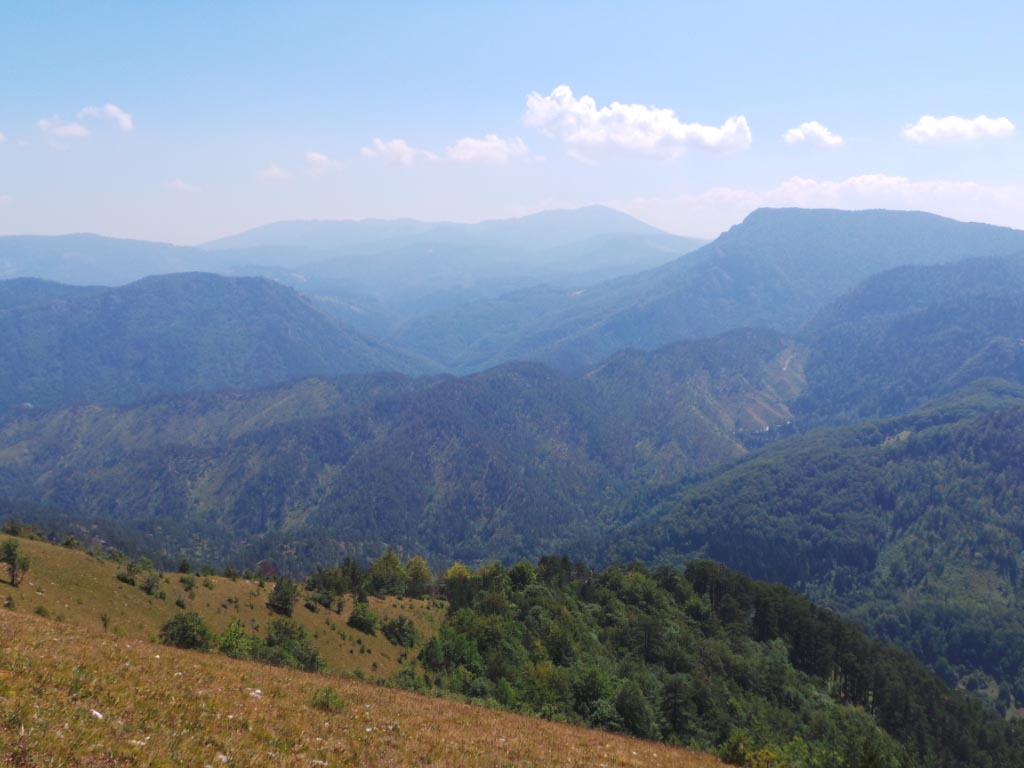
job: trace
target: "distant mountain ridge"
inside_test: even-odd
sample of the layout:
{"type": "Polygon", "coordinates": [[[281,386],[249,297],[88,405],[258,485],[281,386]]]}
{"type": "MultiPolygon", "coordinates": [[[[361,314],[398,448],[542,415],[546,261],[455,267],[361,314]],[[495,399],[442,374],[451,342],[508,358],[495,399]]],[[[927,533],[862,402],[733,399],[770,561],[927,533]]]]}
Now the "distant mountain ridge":
{"type": "Polygon", "coordinates": [[[355,247],[393,248],[412,238],[439,243],[454,241],[479,245],[487,244],[544,251],[601,234],[623,234],[646,235],[665,234],[656,228],[606,206],[593,205],[577,209],[545,211],[516,218],[488,220],[477,223],[427,222],[410,219],[316,220],[300,220],[276,222],[206,243],[203,248],[213,250],[280,246],[325,250],[347,249],[355,247]]]}
{"type": "MultiPolygon", "coordinates": [[[[765,327],[792,334],[813,317],[816,312],[872,274],[898,266],[952,262],[963,259],[1007,256],[1024,252],[1024,231],[955,221],[930,214],[909,212],[782,209],[759,209],[710,244],[654,269],[604,282],[582,291],[547,297],[541,307],[525,305],[521,313],[506,305],[493,315],[501,320],[488,327],[488,306],[460,307],[437,319],[441,328],[435,330],[431,317],[421,318],[410,332],[425,354],[433,354],[426,341],[432,338],[444,339],[444,329],[473,319],[484,329],[477,347],[496,334],[490,355],[472,364],[484,368],[508,359],[534,359],[566,370],[589,365],[622,348],[653,349],[680,339],[711,336],[738,327],[765,327]]],[[[412,346],[409,335],[393,338],[399,345],[412,346]]]]}
{"type": "Polygon", "coordinates": [[[80,288],[34,280],[0,281],[0,411],[24,403],[45,409],[73,403],[125,403],[160,395],[196,390],[258,387],[309,376],[380,370],[416,370],[414,362],[372,343],[321,314],[293,290],[261,278],[227,278],[200,272],[150,277],[119,288],[80,288]]]}

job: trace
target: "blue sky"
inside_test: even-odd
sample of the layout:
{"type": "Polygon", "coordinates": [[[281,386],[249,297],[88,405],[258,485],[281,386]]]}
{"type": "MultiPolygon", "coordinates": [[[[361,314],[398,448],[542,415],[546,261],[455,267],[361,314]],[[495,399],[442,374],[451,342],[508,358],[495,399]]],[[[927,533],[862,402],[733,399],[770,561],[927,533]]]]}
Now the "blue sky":
{"type": "Polygon", "coordinates": [[[967,219],[1024,227],[1024,84],[1018,57],[1024,12],[1018,3],[933,2],[894,3],[760,2],[583,3],[413,2],[339,3],[2,3],[0,11],[0,234],[84,232],[195,243],[278,219],[392,217],[476,220],[593,203],[607,203],[675,232],[711,237],[760,205],[920,208],[967,219]]]}

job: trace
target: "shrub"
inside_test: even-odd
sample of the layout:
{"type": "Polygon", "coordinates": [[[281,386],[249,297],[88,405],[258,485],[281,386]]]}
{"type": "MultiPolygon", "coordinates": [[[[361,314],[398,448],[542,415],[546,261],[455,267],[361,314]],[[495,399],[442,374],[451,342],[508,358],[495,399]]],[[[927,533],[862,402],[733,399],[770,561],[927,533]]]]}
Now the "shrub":
{"type": "Polygon", "coordinates": [[[176,615],[167,621],[160,630],[160,641],[166,644],[181,648],[201,650],[206,651],[211,647],[213,640],[213,635],[198,614],[193,611],[187,611],[176,615]]]}
{"type": "Polygon", "coordinates": [[[396,618],[384,621],[381,627],[382,632],[389,641],[398,646],[412,648],[415,644],[416,638],[416,634],[413,622],[406,618],[401,616],[396,618]]]}
{"type": "Polygon", "coordinates": [[[313,695],[312,700],[312,706],[319,710],[331,712],[336,712],[343,711],[347,706],[346,702],[341,698],[335,690],[329,687],[324,687],[316,690],[313,695]]]}
{"type": "Polygon", "coordinates": [[[276,665],[293,667],[310,671],[317,671],[323,666],[319,654],[312,644],[308,635],[302,626],[289,619],[276,619],[271,622],[266,639],[257,638],[253,643],[252,656],[255,660],[276,665]]]}
{"type": "Polygon", "coordinates": [[[221,653],[233,658],[246,659],[252,655],[253,639],[244,629],[240,621],[236,619],[232,621],[219,640],[218,648],[221,653]]]}
{"type": "Polygon", "coordinates": [[[348,625],[361,632],[371,635],[375,634],[378,624],[378,617],[369,607],[368,603],[364,602],[356,602],[353,607],[353,610],[348,620],[348,625]]]}
{"type": "Polygon", "coordinates": [[[163,599],[163,598],[167,597],[160,587],[160,579],[158,575],[154,573],[150,573],[143,582],[140,587],[142,591],[151,596],[163,599]]]}

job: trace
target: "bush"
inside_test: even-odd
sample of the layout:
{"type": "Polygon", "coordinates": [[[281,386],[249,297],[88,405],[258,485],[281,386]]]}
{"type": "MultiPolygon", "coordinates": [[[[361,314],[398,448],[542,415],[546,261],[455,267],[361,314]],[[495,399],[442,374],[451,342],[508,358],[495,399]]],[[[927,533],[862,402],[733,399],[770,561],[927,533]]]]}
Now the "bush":
{"type": "Polygon", "coordinates": [[[281,666],[293,667],[309,671],[317,671],[322,667],[322,662],[306,631],[297,623],[288,619],[276,619],[271,622],[266,639],[256,638],[253,643],[252,656],[255,660],[281,666]]]}
{"type": "Polygon", "coordinates": [[[213,635],[198,614],[192,610],[175,615],[162,626],[159,636],[162,643],[180,648],[191,649],[206,651],[211,647],[213,640],[213,635]]]}
{"type": "Polygon", "coordinates": [[[161,584],[159,576],[154,573],[150,573],[145,579],[140,587],[142,591],[151,596],[163,599],[167,596],[161,588],[161,584]]]}
{"type": "Polygon", "coordinates": [[[312,706],[319,710],[331,712],[336,712],[343,711],[347,706],[346,702],[339,696],[335,690],[329,687],[323,687],[315,691],[312,698],[312,706]]]}
{"type": "Polygon", "coordinates": [[[383,634],[389,641],[398,646],[412,648],[415,644],[416,638],[416,634],[413,622],[404,617],[398,617],[383,622],[381,629],[383,634]]]}
{"type": "Polygon", "coordinates": [[[353,610],[348,620],[348,625],[359,631],[369,635],[374,635],[378,625],[378,617],[369,607],[368,603],[362,602],[356,602],[353,607],[353,610]]]}
{"type": "Polygon", "coordinates": [[[220,638],[218,648],[221,653],[233,658],[248,659],[252,655],[253,639],[244,629],[240,621],[235,618],[231,623],[220,638]]]}

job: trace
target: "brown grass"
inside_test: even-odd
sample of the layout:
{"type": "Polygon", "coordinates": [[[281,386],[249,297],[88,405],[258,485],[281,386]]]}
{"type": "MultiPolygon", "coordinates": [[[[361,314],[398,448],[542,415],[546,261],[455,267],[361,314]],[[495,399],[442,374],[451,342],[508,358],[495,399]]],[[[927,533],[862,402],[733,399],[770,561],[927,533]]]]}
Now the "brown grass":
{"type": "MultiPolygon", "coordinates": [[[[273,584],[269,582],[262,587],[252,580],[197,576],[194,597],[188,597],[177,573],[163,573],[162,586],[168,596],[163,601],[117,580],[118,565],[81,552],[41,542],[19,539],[19,547],[32,559],[31,568],[18,589],[0,580],[0,605],[10,595],[18,613],[32,613],[40,607],[53,618],[86,627],[102,629],[102,616],[107,615],[108,631],[127,638],[155,639],[162,624],[179,611],[174,600],[181,596],[187,608],[198,612],[214,632],[221,633],[233,619],[239,619],[249,631],[262,633],[275,615],[265,605],[273,584]]],[[[358,672],[373,680],[387,678],[399,670],[403,652],[413,659],[419,650],[409,651],[391,644],[380,633],[370,637],[346,626],[353,602],[350,595],[341,615],[321,608],[315,614],[304,607],[302,598],[295,606],[293,618],[306,628],[322,656],[328,671],[347,673],[358,672]]],[[[383,618],[403,615],[413,621],[422,639],[433,637],[444,617],[444,604],[437,601],[370,597],[371,608],[383,618]]]]}
{"type": "Polygon", "coordinates": [[[33,767],[54,766],[565,766],[680,766],[688,768],[722,766],[715,758],[665,746],[389,689],[358,681],[304,673],[175,649],[32,616],[0,611],[0,765],[33,767]],[[312,707],[313,692],[326,685],[334,689],[346,704],[340,712],[325,712],[312,707]]]}

